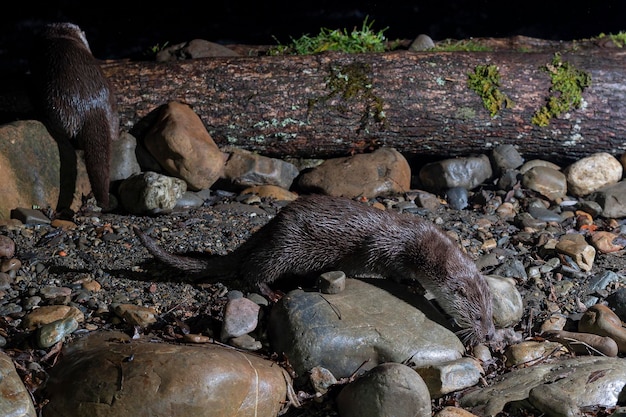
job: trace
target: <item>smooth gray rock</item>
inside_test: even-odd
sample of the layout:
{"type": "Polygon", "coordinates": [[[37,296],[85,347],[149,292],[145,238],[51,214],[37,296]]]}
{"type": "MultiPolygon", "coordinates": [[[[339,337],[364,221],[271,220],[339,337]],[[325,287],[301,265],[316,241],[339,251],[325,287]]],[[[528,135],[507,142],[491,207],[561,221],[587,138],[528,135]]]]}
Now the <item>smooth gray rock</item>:
{"type": "Polygon", "coordinates": [[[426,385],[417,372],[405,365],[394,363],[384,363],[376,367],[355,381],[344,387],[337,397],[337,405],[341,417],[378,417],[382,416],[407,417],[431,417],[431,398],[426,385]]]}
{"type": "Polygon", "coordinates": [[[346,289],[339,294],[324,294],[294,290],[282,298],[272,309],[269,324],[271,344],[277,352],[284,352],[298,375],[302,377],[311,369],[317,366],[325,367],[338,378],[348,377],[359,369],[368,370],[381,363],[410,361],[419,366],[448,361],[460,358],[465,349],[455,334],[441,325],[430,320],[415,306],[433,311],[427,300],[409,295],[404,286],[383,279],[372,279],[377,285],[354,279],[346,279],[346,289]]]}
{"type": "Polygon", "coordinates": [[[600,189],[590,195],[587,199],[597,202],[602,208],[602,216],[609,218],[617,218],[626,217],[626,180],[623,180],[617,183],[600,189]]]}
{"type": "Polygon", "coordinates": [[[619,358],[595,357],[578,357],[580,358],[566,359],[550,364],[536,365],[528,368],[516,369],[502,376],[488,387],[477,389],[464,395],[460,400],[461,406],[471,408],[474,413],[486,416],[494,416],[502,411],[507,404],[529,401],[536,408],[550,416],[581,415],[580,407],[589,406],[612,407],[618,404],[623,404],[626,399],[626,392],[623,392],[626,385],[626,360],[619,358]],[[547,397],[538,395],[536,390],[546,389],[549,385],[552,395],[547,397]],[[565,410],[567,415],[553,410],[565,410]]]}
{"type": "Polygon", "coordinates": [[[290,163],[279,159],[267,157],[244,150],[238,149],[232,149],[228,158],[225,164],[223,177],[231,183],[235,188],[240,189],[257,185],[273,185],[286,189],[290,188],[294,179],[299,175],[299,171],[297,167],[290,163]]]}
{"type": "Polygon", "coordinates": [[[486,155],[481,155],[477,156],[447,159],[427,164],[422,167],[419,173],[419,178],[423,185],[431,190],[448,189],[454,187],[462,187],[471,190],[491,177],[493,173],[489,159],[486,155]]]}
{"type": "Polygon", "coordinates": [[[486,275],[485,278],[493,294],[493,312],[494,322],[497,327],[503,328],[512,326],[519,322],[523,314],[524,310],[523,301],[521,295],[515,285],[515,281],[511,278],[506,278],[493,275],[486,275]]]}
{"type": "Polygon", "coordinates": [[[496,172],[500,174],[508,170],[513,170],[519,168],[524,163],[524,159],[514,145],[508,144],[500,145],[494,148],[491,154],[491,159],[496,172]]]}
{"type": "Polygon", "coordinates": [[[111,150],[112,154],[110,165],[110,181],[112,182],[125,179],[133,175],[141,172],[141,168],[137,160],[136,152],[137,142],[135,137],[126,132],[121,132],[118,140],[112,142],[111,150]]]}
{"type": "Polygon", "coordinates": [[[425,382],[429,390],[431,397],[438,398],[448,393],[456,391],[476,385],[479,381],[481,376],[484,372],[477,360],[467,357],[452,361],[425,367],[419,367],[415,369],[425,382]]]}

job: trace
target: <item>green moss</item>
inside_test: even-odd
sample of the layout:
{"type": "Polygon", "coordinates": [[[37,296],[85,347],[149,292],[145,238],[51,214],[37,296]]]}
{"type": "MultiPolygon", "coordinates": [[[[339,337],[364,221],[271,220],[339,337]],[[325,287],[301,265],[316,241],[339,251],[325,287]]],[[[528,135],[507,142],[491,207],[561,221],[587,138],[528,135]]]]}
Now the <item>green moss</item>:
{"type": "Polygon", "coordinates": [[[475,67],[474,72],[468,74],[468,87],[477,93],[482,99],[484,107],[489,111],[491,117],[495,117],[500,110],[504,108],[511,108],[515,104],[506,95],[499,90],[500,84],[500,77],[498,69],[495,65],[479,65],[475,67]]]}
{"type": "Polygon", "coordinates": [[[559,53],[556,53],[552,62],[541,68],[549,73],[552,85],[550,89],[551,94],[548,98],[546,104],[536,112],[531,121],[534,124],[542,127],[547,126],[552,118],[560,116],[561,114],[574,108],[580,108],[582,100],[582,94],[585,88],[591,84],[591,76],[586,72],[576,69],[567,62],[563,62],[559,53]]]}
{"type": "Polygon", "coordinates": [[[483,52],[492,51],[492,48],[488,47],[470,39],[468,40],[462,40],[454,41],[449,39],[438,43],[434,48],[429,49],[429,51],[440,52],[483,52]]]}
{"type": "Polygon", "coordinates": [[[355,106],[355,102],[363,103],[364,109],[360,119],[360,130],[366,130],[372,121],[380,125],[384,125],[386,121],[386,117],[383,107],[384,102],[381,98],[373,93],[372,88],[371,74],[372,70],[370,64],[359,62],[354,62],[349,64],[341,66],[337,66],[331,65],[326,82],[329,93],[322,97],[309,100],[309,113],[317,106],[322,103],[326,103],[332,99],[338,99],[335,108],[340,113],[345,114],[351,111],[355,106]]]}
{"type": "Polygon", "coordinates": [[[349,53],[376,52],[384,52],[386,48],[384,32],[386,28],[377,32],[372,30],[373,21],[368,23],[368,19],[366,16],[360,30],[354,28],[350,33],[345,29],[341,30],[337,29],[333,30],[322,28],[319,34],[315,36],[304,35],[297,39],[291,39],[291,43],[286,45],[280,44],[269,49],[268,55],[300,55],[313,54],[328,51],[339,51],[349,53]]]}
{"type": "Polygon", "coordinates": [[[615,45],[620,48],[624,47],[626,44],[626,32],[620,31],[619,33],[615,34],[609,34],[611,33],[607,34],[609,35],[602,33],[596,37],[599,39],[602,39],[606,37],[610,38],[615,45]]]}

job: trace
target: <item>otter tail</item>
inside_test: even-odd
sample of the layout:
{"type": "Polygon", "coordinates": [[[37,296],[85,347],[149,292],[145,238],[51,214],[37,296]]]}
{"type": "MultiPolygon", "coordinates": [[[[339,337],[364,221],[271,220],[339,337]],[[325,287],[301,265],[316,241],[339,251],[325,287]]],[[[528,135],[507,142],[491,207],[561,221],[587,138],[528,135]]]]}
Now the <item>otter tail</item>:
{"type": "Polygon", "coordinates": [[[136,226],[133,226],[134,232],[142,244],[151,254],[162,262],[172,267],[198,276],[197,278],[208,275],[207,274],[210,264],[209,259],[202,259],[178,255],[169,253],[159,246],[157,244],[153,239],[148,236],[136,226]]]}

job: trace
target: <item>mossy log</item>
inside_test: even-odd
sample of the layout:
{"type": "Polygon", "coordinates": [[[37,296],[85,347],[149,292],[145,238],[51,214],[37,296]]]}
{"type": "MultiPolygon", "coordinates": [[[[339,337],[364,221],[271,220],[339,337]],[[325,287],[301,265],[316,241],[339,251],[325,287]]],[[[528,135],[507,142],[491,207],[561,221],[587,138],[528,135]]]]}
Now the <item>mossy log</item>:
{"type": "Polygon", "coordinates": [[[533,117],[553,93],[549,68],[555,57],[554,52],[415,52],[403,51],[363,54],[328,53],[305,56],[264,56],[199,59],[164,63],[119,61],[104,63],[104,71],[117,89],[122,129],[137,130],[138,122],[159,106],[172,100],[188,103],[200,117],[219,147],[234,146],[276,157],[331,157],[366,151],[383,146],[392,146],[407,156],[447,157],[487,152],[497,144],[514,144],[526,158],[543,158],[557,161],[574,160],[602,150],[618,156],[626,151],[626,52],[619,49],[602,49],[597,51],[583,51],[560,54],[561,61],[590,76],[590,85],[583,90],[580,108],[574,108],[550,120],[548,126],[540,127],[532,122],[533,117]],[[514,104],[498,110],[493,118],[478,93],[468,86],[468,78],[477,66],[496,65],[500,79],[499,90],[514,104]]]}

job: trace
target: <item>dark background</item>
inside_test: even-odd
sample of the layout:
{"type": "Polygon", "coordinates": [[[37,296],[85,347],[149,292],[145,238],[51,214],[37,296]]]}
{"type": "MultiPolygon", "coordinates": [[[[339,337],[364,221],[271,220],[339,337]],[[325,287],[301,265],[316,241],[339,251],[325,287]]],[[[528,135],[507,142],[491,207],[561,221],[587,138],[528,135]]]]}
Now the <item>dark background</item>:
{"type": "Polygon", "coordinates": [[[164,3],[123,1],[66,0],[42,2],[14,2],[10,14],[7,6],[0,21],[0,70],[24,71],[30,41],[35,31],[44,23],[55,21],[71,21],[81,26],[86,33],[94,55],[99,58],[128,58],[141,59],[151,47],[166,43],[173,44],[199,38],[221,43],[268,44],[285,43],[304,34],[316,35],[322,27],[333,29],[360,27],[367,16],[373,22],[372,29],[376,31],[387,28],[384,33],[388,39],[412,39],[423,32],[435,40],[450,38],[528,36],[554,40],[571,40],[595,36],[602,32],[613,33],[626,30],[626,0],[576,2],[572,1],[474,1],[452,0],[408,1],[389,0],[367,1],[254,1],[250,4],[235,0],[201,1],[176,0],[164,3]]]}

